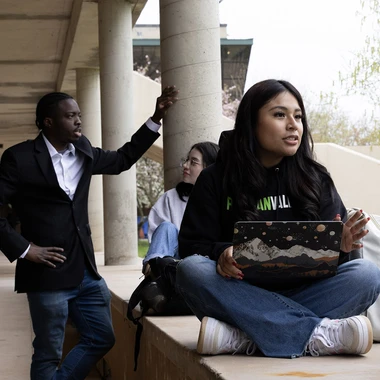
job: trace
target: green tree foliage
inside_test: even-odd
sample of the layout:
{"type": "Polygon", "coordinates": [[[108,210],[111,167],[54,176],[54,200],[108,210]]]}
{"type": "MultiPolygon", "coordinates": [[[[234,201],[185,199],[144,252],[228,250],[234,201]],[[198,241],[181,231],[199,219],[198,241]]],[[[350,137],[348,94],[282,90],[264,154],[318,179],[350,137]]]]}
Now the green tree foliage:
{"type": "Polygon", "coordinates": [[[357,15],[361,20],[362,26],[368,35],[365,39],[363,48],[354,54],[348,69],[348,74],[339,72],[339,80],[348,95],[359,95],[375,106],[373,111],[365,113],[355,121],[347,117],[337,105],[337,94],[322,95],[320,105],[309,110],[309,118],[314,140],[318,142],[333,142],[342,145],[350,146],[355,145],[380,145],[380,120],[377,111],[380,104],[380,0],[361,0],[357,15]]]}
{"type": "Polygon", "coordinates": [[[154,81],[158,83],[161,83],[161,75],[160,71],[156,69],[156,70],[152,69],[152,64],[149,56],[145,55],[144,59],[146,59],[144,63],[139,65],[136,61],[134,64],[134,70],[140,74],[149,77],[154,81]]]}
{"type": "Polygon", "coordinates": [[[222,93],[222,111],[223,115],[231,119],[235,120],[236,115],[238,107],[240,103],[242,96],[242,89],[238,88],[236,87],[238,86],[228,87],[225,85],[223,90],[222,93]],[[235,96],[236,93],[240,94],[240,96],[236,97],[235,96]]]}
{"type": "Polygon", "coordinates": [[[138,216],[146,216],[147,212],[154,204],[158,198],[164,191],[163,170],[163,165],[143,156],[136,164],[136,174],[137,196],[138,216]]]}
{"type": "Polygon", "coordinates": [[[346,113],[339,108],[335,94],[330,94],[327,102],[325,97],[321,97],[319,105],[311,105],[305,100],[308,119],[308,123],[310,127],[314,142],[319,143],[325,143],[329,142],[344,146],[376,145],[380,145],[380,128],[373,116],[364,114],[356,120],[348,117],[346,113]]]}
{"type": "Polygon", "coordinates": [[[357,13],[360,18],[361,16],[362,26],[371,33],[366,37],[364,46],[362,50],[354,54],[354,57],[350,63],[350,73],[347,75],[340,73],[339,77],[342,84],[344,84],[348,94],[358,94],[362,95],[371,101],[376,106],[380,106],[380,16],[380,0],[361,0],[361,8],[357,13]]]}

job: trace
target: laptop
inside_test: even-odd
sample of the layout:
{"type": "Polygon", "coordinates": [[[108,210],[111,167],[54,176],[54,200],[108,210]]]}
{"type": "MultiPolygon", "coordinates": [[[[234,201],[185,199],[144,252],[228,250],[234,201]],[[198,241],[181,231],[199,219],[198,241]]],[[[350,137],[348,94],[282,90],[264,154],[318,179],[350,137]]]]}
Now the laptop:
{"type": "Polygon", "coordinates": [[[309,281],[332,276],[336,274],[339,259],[341,238],[343,226],[342,221],[275,221],[271,222],[259,221],[240,221],[235,223],[233,239],[233,256],[244,275],[244,279],[256,285],[271,288],[277,288],[281,286],[291,287],[309,281]]]}

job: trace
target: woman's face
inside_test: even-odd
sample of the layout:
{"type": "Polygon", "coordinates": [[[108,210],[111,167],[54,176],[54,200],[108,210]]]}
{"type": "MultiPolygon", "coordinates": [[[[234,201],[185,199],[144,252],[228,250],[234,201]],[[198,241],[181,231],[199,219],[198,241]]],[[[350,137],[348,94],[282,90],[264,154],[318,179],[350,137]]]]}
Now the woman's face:
{"type": "Polygon", "coordinates": [[[256,137],[259,145],[258,156],[264,167],[271,167],[276,165],[281,161],[283,157],[295,155],[301,143],[303,131],[302,112],[297,100],[290,92],[282,92],[262,107],[259,111],[256,132],[256,137]]]}
{"type": "Polygon", "coordinates": [[[196,181],[200,173],[203,169],[204,168],[203,159],[202,155],[199,150],[195,149],[192,149],[189,153],[187,158],[183,164],[183,181],[187,183],[195,184],[196,181]]]}

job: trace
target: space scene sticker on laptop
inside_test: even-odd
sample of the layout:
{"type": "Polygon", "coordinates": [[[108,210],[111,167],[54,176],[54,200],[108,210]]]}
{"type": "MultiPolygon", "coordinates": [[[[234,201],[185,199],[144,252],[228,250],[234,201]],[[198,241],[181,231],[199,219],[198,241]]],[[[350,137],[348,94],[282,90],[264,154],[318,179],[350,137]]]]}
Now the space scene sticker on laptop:
{"type": "Polygon", "coordinates": [[[233,242],[233,256],[239,268],[243,270],[245,279],[258,281],[262,278],[268,280],[272,279],[313,278],[330,277],[336,273],[339,258],[342,227],[342,222],[277,222],[239,222],[235,223],[233,242]]]}

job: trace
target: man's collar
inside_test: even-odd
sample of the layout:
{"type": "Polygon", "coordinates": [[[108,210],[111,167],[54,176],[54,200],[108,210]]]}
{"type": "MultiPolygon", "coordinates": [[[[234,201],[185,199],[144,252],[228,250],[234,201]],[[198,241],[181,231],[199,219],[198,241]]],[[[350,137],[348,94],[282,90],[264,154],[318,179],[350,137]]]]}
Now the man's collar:
{"type": "MultiPolygon", "coordinates": [[[[52,157],[59,153],[56,149],[45,136],[42,131],[41,133],[43,138],[45,142],[49,152],[50,156],[52,157]]],[[[67,150],[75,156],[75,148],[73,144],[71,143],[69,143],[67,147],[67,150]]]]}

